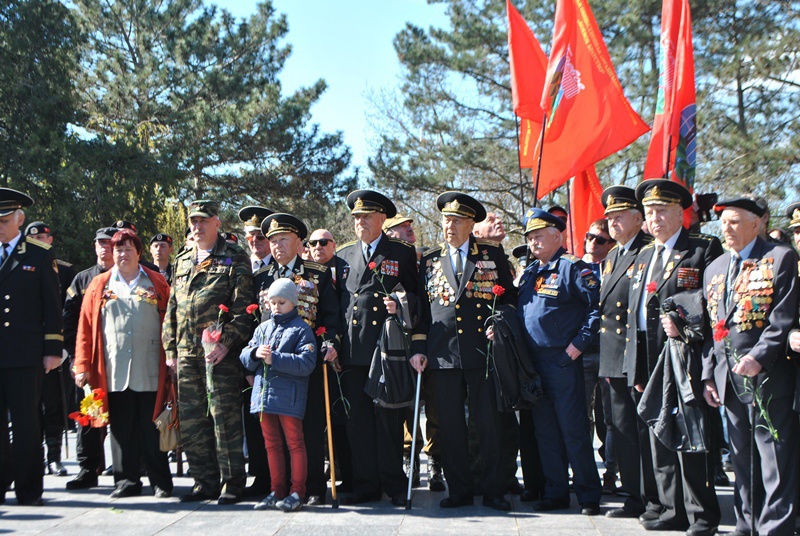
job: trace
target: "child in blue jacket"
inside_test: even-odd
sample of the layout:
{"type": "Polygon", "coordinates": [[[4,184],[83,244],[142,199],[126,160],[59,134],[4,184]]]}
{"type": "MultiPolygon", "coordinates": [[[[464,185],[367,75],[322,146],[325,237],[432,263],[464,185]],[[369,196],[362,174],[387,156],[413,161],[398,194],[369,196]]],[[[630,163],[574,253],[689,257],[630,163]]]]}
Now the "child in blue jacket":
{"type": "Polygon", "coordinates": [[[241,352],[240,359],[246,369],[255,372],[250,411],[259,415],[266,448],[271,478],[271,493],[254,507],[258,510],[276,507],[288,512],[299,509],[306,492],[307,460],[302,421],[305,412],[308,389],[308,377],[314,369],[318,352],[316,339],[311,329],[298,314],[296,307],[298,299],[297,287],[291,279],[282,278],[272,283],[268,291],[268,300],[271,312],[271,318],[259,325],[247,347],[241,352]],[[286,493],[284,437],[290,454],[291,480],[290,495],[286,493]]]}

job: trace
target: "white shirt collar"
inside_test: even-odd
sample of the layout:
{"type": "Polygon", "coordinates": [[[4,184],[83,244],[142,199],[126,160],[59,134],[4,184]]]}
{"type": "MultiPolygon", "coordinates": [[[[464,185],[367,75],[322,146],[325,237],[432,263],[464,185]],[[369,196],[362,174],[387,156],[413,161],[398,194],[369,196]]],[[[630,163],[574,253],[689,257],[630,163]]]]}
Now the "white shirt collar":
{"type": "MultiPolygon", "coordinates": [[[[378,244],[383,236],[383,234],[380,234],[375,240],[369,243],[370,249],[370,255],[374,254],[377,249],[378,244]]],[[[363,252],[367,244],[363,242],[361,242],[361,247],[363,252]]]]}
{"type": "Polygon", "coordinates": [[[731,251],[731,254],[737,256],[741,259],[745,260],[749,258],[754,248],[756,241],[758,237],[756,237],[739,252],[731,251]]]}
{"type": "MultiPolygon", "coordinates": [[[[290,262],[286,264],[286,268],[288,268],[288,272],[286,273],[291,273],[293,270],[297,260],[298,256],[296,255],[290,262]]],[[[278,262],[279,270],[282,266],[278,262]]]]}
{"type": "Polygon", "coordinates": [[[146,276],[142,267],[139,264],[139,270],[137,276],[129,283],[122,277],[117,266],[113,265],[111,269],[111,278],[115,281],[128,286],[129,290],[135,288],[138,284],[142,276],[146,276]]]}
{"type": "Polygon", "coordinates": [[[452,246],[453,245],[448,244],[449,252],[450,256],[451,256],[455,255],[456,251],[459,251],[462,256],[467,252],[468,248],[469,239],[468,239],[458,247],[457,248],[452,246]]]}
{"type": "Polygon", "coordinates": [[[9,255],[14,249],[18,243],[21,239],[22,235],[19,232],[13,239],[6,243],[9,245],[8,251],[9,255]]]}
{"type": "MultiPolygon", "coordinates": [[[[663,244],[662,244],[665,248],[665,250],[673,250],[680,234],[683,229],[682,227],[673,235],[663,244]]],[[[659,245],[658,241],[656,241],[655,246],[659,245]]]]}

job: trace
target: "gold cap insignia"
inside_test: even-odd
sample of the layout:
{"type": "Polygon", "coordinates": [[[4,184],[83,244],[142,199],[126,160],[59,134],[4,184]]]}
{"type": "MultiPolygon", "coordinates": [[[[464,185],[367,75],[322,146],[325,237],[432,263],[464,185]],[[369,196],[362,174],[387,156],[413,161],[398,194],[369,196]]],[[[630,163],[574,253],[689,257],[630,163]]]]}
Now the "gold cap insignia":
{"type": "Polygon", "coordinates": [[[652,197],[657,197],[655,198],[661,197],[661,194],[660,189],[658,186],[654,186],[650,191],[649,196],[652,197]]]}
{"type": "Polygon", "coordinates": [[[792,214],[792,220],[800,220],[800,209],[795,209],[792,214]]]}
{"type": "Polygon", "coordinates": [[[609,195],[607,199],[607,205],[613,205],[615,202],[615,198],[611,195],[609,195]]]}
{"type": "Polygon", "coordinates": [[[252,217],[244,222],[247,227],[247,225],[252,226],[259,227],[260,225],[259,217],[258,216],[254,214],[252,217]]]}
{"type": "Polygon", "coordinates": [[[278,229],[280,224],[278,223],[277,219],[273,219],[270,223],[269,230],[272,231],[278,229]]]}
{"type": "Polygon", "coordinates": [[[356,209],[360,209],[364,208],[364,204],[363,200],[359,197],[356,201],[354,205],[355,210],[356,209]]]}

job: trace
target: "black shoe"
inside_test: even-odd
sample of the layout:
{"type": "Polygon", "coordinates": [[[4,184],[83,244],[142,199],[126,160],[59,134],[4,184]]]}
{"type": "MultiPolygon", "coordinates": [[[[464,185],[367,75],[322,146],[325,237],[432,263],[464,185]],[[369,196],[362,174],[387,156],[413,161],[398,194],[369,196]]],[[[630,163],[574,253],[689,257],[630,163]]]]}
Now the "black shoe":
{"type": "Polygon", "coordinates": [[[484,496],[482,500],[482,505],[500,511],[511,511],[511,505],[504,497],[500,496],[490,497],[484,496]]]}
{"type": "Polygon", "coordinates": [[[55,461],[47,463],[47,470],[48,474],[62,477],[68,475],[67,469],[64,467],[60,461],[55,461]]]}
{"type": "Polygon", "coordinates": [[[664,520],[658,519],[649,521],[642,522],[642,526],[645,530],[656,531],[684,531],[688,529],[688,523],[683,523],[673,520],[664,520]]]}
{"type": "Polygon", "coordinates": [[[442,472],[441,463],[438,458],[431,458],[430,469],[428,483],[429,491],[440,492],[445,491],[446,488],[442,472]]]}
{"type": "Polygon", "coordinates": [[[306,500],[306,505],[311,506],[318,506],[325,505],[326,499],[324,495],[311,495],[306,500]]]}
{"type": "Polygon", "coordinates": [[[180,497],[180,502],[197,502],[217,499],[219,496],[213,496],[202,491],[192,491],[191,493],[184,495],[180,497]]]}
{"type": "Polygon", "coordinates": [[[229,505],[238,503],[241,499],[240,497],[232,493],[228,492],[223,492],[225,493],[221,493],[217,501],[217,505],[229,505]]]}
{"type": "Polygon", "coordinates": [[[102,472],[102,476],[113,476],[114,472],[113,465],[110,465],[102,472]]]}
{"type": "Polygon", "coordinates": [[[641,514],[641,512],[630,510],[624,507],[618,508],[607,511],[605,515],[610,518],[638,518],[641,514]]]}
{"type": "Polygon", "coordinates": [[[391,505],[399,507],[403,507],[407,505],[407,499],[405,495],[396,495],[391,498],[391,505]]]}
{"type": "Polygon", "coordinates": [[[355,505],[368,503],[372,502],[376,502],[380,501],[382,497],[382,493],[380,491],[371,493],[365,492],[358,492],[351,495],[342,499],[342,503],[345,505],[355,505]]]}
{"type": "Polygon", "coordinates": [[[686,534],[688,536],[712,536],[718,532],[718,527],[714,526],[710,526],[702,524],[693,524],[687,529],[686,534]]]}
{"type": "Polygon", "coordinates": [[[67,482],[66,487],[67,490],[87,489],[98,486],[98,478],[95,472],[82,468],[76,477],[72,481],[67,482]]]}
{"type": "Polygon", "coordinates": [[[600,514],[600,508],[599,503],[595,502],[589,503],[583,503],[579,506],[581,506],[581,515],[594,516],[600,514]]]}
{"type": "Polygon", "coordinates": [[[569,496],[565,498],[558,499],[548,498],[544,498],[535,506],[534,510],[543,512],[559,510],[568,509],[570,505],[570,501],[569,496]]]}
{"type": "Polygon", "coordinates": [[[543,493],[539,491],[528,490],[524,490],[520,496],[520,502],[531,502],[541,500],[543,493]]]}
{"type": "Polygon", "coordinates": [[[645,522],[658,520],[660,517],[660,511],[656,510],[647,510],[639,516],[638,519],[641,524],[645,522]]]}
{"type": "Polygon", "coordinates": [[[43,506],[44,502],[41,496],[38,496],[33,498],[27,499],[17,499],[17,504],[20,506],[43,506]]]}
{"type": "Polygon", "coordinates": [[[456,508],[466,506],[472,506],[474,502],[473,496],[466,495],[464,496],[449,496],[441,500],[439,504],[440,508],[456,508]]]}
{"type": "Polygon", "coordinates": [[[412,478],[412,487],[420,487],[420,465],[419,458],[417,455],[414,460],[413,469],[412,468],[411,460],[410,456],[404,456],[403,464],[404,472],[407,478],[412,478]]]}
{"type": "Polygon", "coordinates": [[[170,498],[172,494],[171,490],[168,491],[157,486],[154,486],[154,497],[158,499],[170,498]]]}
{"type": "Polygon", "coordinates": [[[718,470],[714,478],[714,482],[715,486],[720,487],[726,487],[731,485],[729,478],[725,472],[721,470],[718,470]]]}
{"type": "Polygon", "coordinates": [[[124,481],[119,483],[114,491],[109,496],[114,499],[121,498],[137,496],[141,495],[142,487],[142,482],[134,483],[128,481],[124,481]]]}
{"type": "Polygon", "coordinates": [[[606,472],[603,476],[602,493],[608,495],[615,495],[618,490],[616,483],[617,478],[616,475],[608,472],[606,472]]]}

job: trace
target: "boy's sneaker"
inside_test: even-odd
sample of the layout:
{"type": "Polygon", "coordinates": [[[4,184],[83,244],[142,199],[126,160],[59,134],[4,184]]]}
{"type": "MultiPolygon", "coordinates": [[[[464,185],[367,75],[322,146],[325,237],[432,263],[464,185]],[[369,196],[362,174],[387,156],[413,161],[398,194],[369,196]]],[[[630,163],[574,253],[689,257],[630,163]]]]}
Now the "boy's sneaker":
{"type": "Polygon", "coordinates": [[[275,508],[278,502],[275,492],[271,492],[268,496],[254,506],[254,510],[263,510],[275,508]]]}
{"type": "Polygon", "coordinates": [[[279,501],[276,505],[277,507],[285,512],[289,512],[297,510],[302,506],[302,501],[296,492],[279,501]]]}

